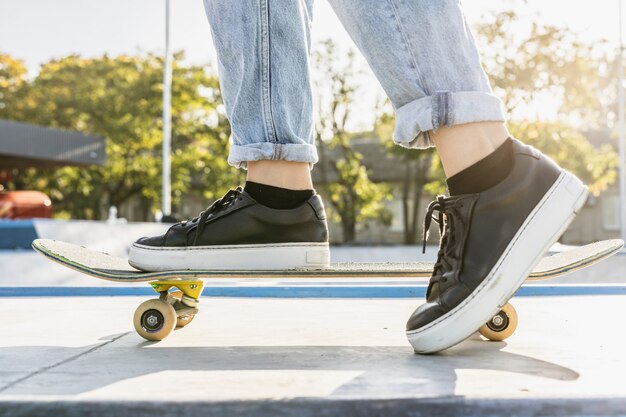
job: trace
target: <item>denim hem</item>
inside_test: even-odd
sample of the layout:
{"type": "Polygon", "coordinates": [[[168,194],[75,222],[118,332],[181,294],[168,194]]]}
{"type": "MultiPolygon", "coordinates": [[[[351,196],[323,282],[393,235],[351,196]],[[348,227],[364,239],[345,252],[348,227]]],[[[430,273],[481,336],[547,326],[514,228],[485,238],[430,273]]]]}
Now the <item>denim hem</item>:
{"type": "Polygon", "coordinates": [[[233,166],[246,169],[248,161],[269,160],[282,160],[296,162],[305,162],[314,165],[318,160],[317,148],[311,144],[300,144],[286,143],[286,144],[266,142],[255,143],[244,145],[231,145],[228,159],[228,163],[233,166]]]}
{"type": "Polygon", "coordinates": [[[434,146],[428,133],[430,131],[436,132],[440,126],[450,126],[474,122],[493,121],[505,122],[505,118],[500,99],[491,94],[482,92],[457,92],[441,91],[408,103],[396,110],[396,123],[393,136],[394,143],[407,148],[428,148],[434,146]]]}

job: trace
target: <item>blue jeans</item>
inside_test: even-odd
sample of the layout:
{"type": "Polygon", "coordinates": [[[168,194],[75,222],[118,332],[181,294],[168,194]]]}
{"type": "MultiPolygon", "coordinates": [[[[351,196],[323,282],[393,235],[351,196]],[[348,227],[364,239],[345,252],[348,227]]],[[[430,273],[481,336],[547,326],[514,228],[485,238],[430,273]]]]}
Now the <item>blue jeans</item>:
{"type": "MultiPolygon", "coordinates": [[[[332,7],[367,61],[390,99],[396,114],[396,124],[393,137],[395,143],[412,149],[433,146],[428,134],[442,126],[484,121],[505,121],[499,99],[494,96],[482,67],[474,39],[467,25],[458,0],[330,0],[332,7]]],[[[314,164],[318,159],[314,141],[310,65],[312,9],[313,0],[204,0],[217,54],[220,83],[226,110],[232,129],[229,164],[245,168],[247,161],[278,159],[314,164]]]]}

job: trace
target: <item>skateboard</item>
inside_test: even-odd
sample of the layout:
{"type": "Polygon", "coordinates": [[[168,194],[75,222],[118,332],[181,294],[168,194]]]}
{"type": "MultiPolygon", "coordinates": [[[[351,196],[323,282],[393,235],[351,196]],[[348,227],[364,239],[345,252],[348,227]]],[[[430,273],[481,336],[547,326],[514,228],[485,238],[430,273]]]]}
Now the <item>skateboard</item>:
{"type": "MultiPolygon", "coordinates": [[[[148,282],[160,297],[143,302],[135,311],[133,321],[136,332],[147,340],[156,341],[164,339],[175,329],[188,325],[198,312],[199,299],[203,288],[203,279],[237,278],[241,279],[284,278],[365,278],[369,277],[430,278],[434,264],[426,262],[374,262],[334,263],[325,269],[251,270],[226,269],[222,270],[180,270],[153,272],[141,271],[129,265],[127,259],[114,256],[73,244],[49,239],[36,239],[32,244],[34,249],[46,257],[66,267],[100,279],[119,282],[148,282]]],[[[544,257],[526,279],[532,281],[545,280],[568,274],[597,263],[620,251],[624,245],[624,240],[614,239],[601,241],[578,247],[544,257]]],[[[513,334],[517,326],[518,318],[513,306],[508,302],[493,318],[478,330],[488,340],[501,341],[513,334]]]]}

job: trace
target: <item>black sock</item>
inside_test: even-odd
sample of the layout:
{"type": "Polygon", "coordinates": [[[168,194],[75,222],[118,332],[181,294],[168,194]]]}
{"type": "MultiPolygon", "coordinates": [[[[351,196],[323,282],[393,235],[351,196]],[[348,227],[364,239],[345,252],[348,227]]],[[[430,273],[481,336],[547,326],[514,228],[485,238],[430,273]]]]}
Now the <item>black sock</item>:
{"type": "Polygon", "coordinates": [[[451,177],[447,181],[448,189],[451,196],[456,195],[472,193],[479,193],[488,189],[494,186],[503,180],[511,172],[513,161],[512,142],[509,137],[502,145],[489,155],[467,168],[451,177]]]}
{"type": "Polygon", "coordinates": [[[292,209],[301,205],[314,195],[314,190],[294,190],[246,181],[244,191],[250,195],[255,200],[259,203],[265,206],[276,209],[292,209]]]}

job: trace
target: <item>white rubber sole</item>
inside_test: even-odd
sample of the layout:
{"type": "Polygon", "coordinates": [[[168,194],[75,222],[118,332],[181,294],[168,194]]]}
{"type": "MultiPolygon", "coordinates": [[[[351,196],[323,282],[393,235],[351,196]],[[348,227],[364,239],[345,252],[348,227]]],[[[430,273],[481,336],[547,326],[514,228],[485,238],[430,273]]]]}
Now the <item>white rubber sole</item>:
{"type": "Polygon", "coordinates": [[[305,268],[306,269],[323,269],[329,267],[330,255],[328,243],[304,242],[292,243],[241,245],[204,246],[190,247],[153,247],[134,243],[131,247],[129,254],[129,264],[134,267],[146,271],[189,270],[276,270],[305,268]]]}
{"type": "Polygon", "coordinates": [[[461,304],[440,318],[419,329],[407,332],[407,337],[416,353],[434,353],[456,345],[471,335],[494,316],[504,306],[526,279],[530,272],[546,252],[562,234],[586,201],[588,191],[582,182],[569,172],[563,171],[550,189],[529,215],[486,278],[461,304]]]}

